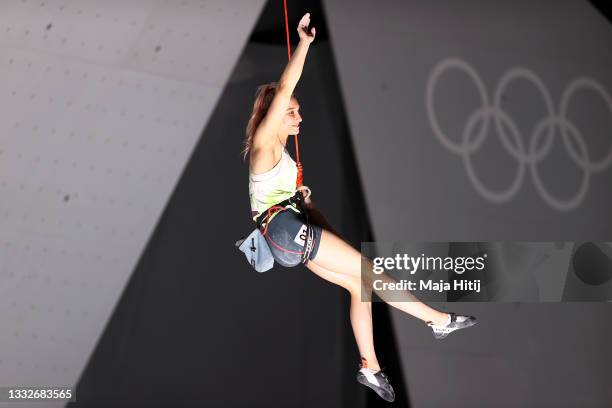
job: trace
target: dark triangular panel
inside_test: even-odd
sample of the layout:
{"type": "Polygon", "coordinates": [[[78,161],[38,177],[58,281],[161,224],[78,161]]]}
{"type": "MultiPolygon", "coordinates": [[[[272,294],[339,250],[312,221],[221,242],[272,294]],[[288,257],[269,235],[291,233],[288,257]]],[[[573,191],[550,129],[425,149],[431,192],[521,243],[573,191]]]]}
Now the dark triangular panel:
{"type": "Polygon", "coordinates": [[[609,1],[607,0],[589,0],[589,4],[590,2],[602,15],[606,17],[609,22],[612,23],[612,6],[611,6],[609,1]]]}

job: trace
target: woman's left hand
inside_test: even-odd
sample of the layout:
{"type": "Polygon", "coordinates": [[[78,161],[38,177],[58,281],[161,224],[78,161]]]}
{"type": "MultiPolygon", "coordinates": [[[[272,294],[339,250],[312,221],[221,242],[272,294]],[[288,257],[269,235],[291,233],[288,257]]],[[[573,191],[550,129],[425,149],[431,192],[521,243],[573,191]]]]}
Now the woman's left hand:
{"type": "Polygon", "coordinates": [[[311,202],[310,195],[311,197],[311,191],[309,187],[305,186],[301,186],[296,189],[299,191],[300,191],[304,199],[304,201],[306,204],[310,204],[311,202]]]}

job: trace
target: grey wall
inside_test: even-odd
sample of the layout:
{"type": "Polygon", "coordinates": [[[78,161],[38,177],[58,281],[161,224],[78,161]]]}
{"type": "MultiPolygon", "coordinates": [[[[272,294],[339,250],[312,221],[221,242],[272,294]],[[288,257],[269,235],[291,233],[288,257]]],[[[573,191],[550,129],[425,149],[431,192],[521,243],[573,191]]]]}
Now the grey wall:
{"type": "Polygon", "coordinates": [[[609,238],[612,170],[612,100],[609,95],[612,91],[612,26],[586,2],[576,0],[531,2],[527,1],[488,2],[475,0],[459,3],[451,1],[371,2],[325,1],[342,90],[376,240],[412,240],[605,240],[609,238]],[[557,127],[548,140],[547,123],[564,123],[569,136],[564,137],[557,127]],[[488,115],[477,117],[480,107],[487,107],[488,115]],[[501,134],[493,123],[496,116],[502,124],[501,134]],[[567,98],[567,112],[562,116],[564,93],[567,98]],[[501,98],[498,105],[494,104],[497,89],[501,98]],[[463,132],[470,123],[472,134],[463,132]],[[488,117],[486,132],[480,132],[488,117]],[[543,132],[535,132],[541,123],[543,132]]]}
{"type": "MultiPolygon", "coordinates": [[[[612,104],[609,96],[612,91],[612,26],[585,1],[388,1],[384,2],[325,0],[325,6],[348,119],[375,239],[380,242],[423,241],[546,241],[611,240],[612,175],[612,104]],[[556,124],[549,137],[545,131],[548,123],[556,124]],[[495,127],[494,118],[498,117],[502,129],[495,127]]],[[[604,407],[612,404],[612,375],[607,367],[612,360],[611,304],[438,304],[446,309],[476,314],[481,325],[436,344],[424,326],[394,310],[392,316],[411,403],[419,407],[508,407],[579,406],[604,407]]],[[[555,299],[561,299],[563,288],[556,279],[555,299]]]]}

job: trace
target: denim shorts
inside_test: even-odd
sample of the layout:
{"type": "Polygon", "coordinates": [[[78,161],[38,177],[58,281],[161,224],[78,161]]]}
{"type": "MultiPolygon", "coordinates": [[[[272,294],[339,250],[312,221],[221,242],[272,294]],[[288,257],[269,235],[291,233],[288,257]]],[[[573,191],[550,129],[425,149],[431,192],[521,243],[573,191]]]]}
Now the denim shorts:
{"type": "MultiPolygon", "coordinates": [[[[278,263],[286,267],[290,267],[295,266],[302,262],[302,255],[304,251],[304,245],[306,237],[306,225],[303,220],[302,215],[292,210],[288,209],[275,215],[268,224],[266,234],[264,235],[274,258],[278,263]]],[[[311,228],[313,232],[313,248],[307,260],[313,260],[316,256],[320,242],[322,227],[311,224],[311,228]]]]}

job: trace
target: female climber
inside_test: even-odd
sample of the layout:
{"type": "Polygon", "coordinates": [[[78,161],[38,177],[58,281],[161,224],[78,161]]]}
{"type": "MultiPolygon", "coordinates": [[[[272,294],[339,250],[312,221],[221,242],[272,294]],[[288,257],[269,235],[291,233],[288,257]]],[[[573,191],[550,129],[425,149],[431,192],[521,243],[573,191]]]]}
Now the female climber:
{"type": "MultiPolygon", "coordinates": [[[[264,236],[276,261],[285,266],[295,266],[302,262],[313,272],[324,279],[345,288],[350,294],[350,320],[361,358],[357,379],[360,383],[373,389],[379,396],[388,401],[394,401],[395,395],[386,375],[382,372],[374,350],[371,301],[361,299],[362,283],[370,281],[371,262],[365,258],[366,270],[362,276],[362,257],[360,253],[332,232],[311,201],[309,188],[300,186],[296,189],[297,166],[285,148],[288,136],[299,134],[301,121],[300,106],[293,93],[302,72],[308,50],[316,35],[315,27],[309,28],[311,16],[307,13],[301,19],[297,28],[300,40],[278,82],[260,86],[257,90],[252,114],[247,124],[244,156],[249,158],[249,184],[250,202],[254,219],[264,236]]],[[[421,302],[408,291],[401,302],[386,300],[384,293],[376,293],[389,304],[425,322],[433,331],[434,338],[441,339],[456,330],[466,328],[477,323],[474,317],[440,312],[421,302]]],[[[368,289],[373,286],[364,284],[368,289]]]]}

